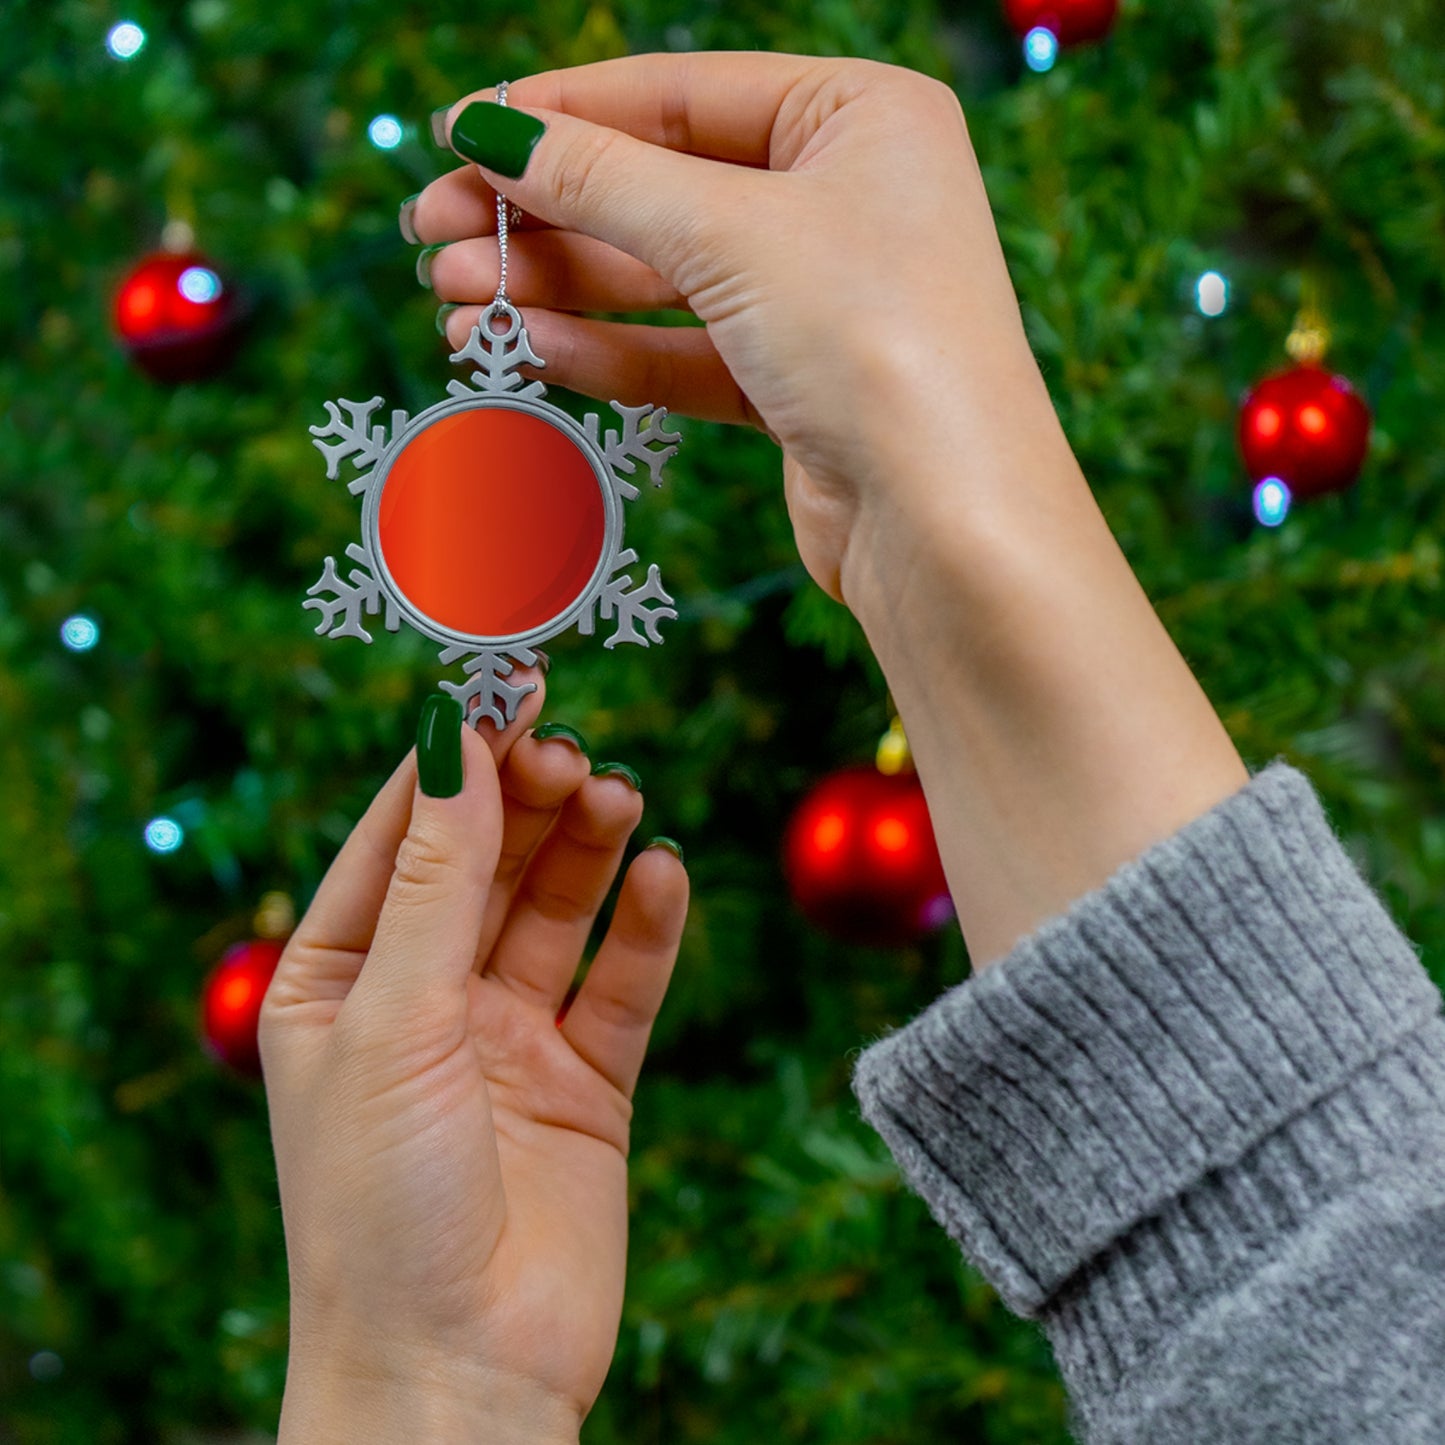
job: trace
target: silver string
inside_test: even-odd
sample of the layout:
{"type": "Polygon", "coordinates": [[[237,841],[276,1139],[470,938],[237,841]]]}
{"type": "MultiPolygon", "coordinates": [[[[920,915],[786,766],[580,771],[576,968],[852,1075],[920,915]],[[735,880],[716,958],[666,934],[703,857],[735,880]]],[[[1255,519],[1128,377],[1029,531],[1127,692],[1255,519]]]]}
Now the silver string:
{"type": "MultiPolygon", "coordinates": [[[[490,317],[501,313],[502,308],[510,305],[507,290],[509,228],[508,223],[508,200],[501,192],[497,193],[497,231],[499,246],[500,263],[499,286],[489,312],[490,317]]],[[[497,104],[507,106],[508,82],[504,81],[497,86],[497,104]]]]}

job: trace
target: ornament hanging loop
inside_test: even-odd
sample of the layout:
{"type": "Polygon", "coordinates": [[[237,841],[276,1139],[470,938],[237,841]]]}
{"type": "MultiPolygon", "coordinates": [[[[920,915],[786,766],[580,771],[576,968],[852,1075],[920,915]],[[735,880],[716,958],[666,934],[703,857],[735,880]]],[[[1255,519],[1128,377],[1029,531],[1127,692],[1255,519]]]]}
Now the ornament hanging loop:
{"type": "Polygon", "coordinates": [[[509,301],[500,298],[493,301],[486,314],[484,330],[489,339],[502,346],[510,342],[518,335],[522,328],[522,319],[520,313],[509,301]],[[495,324],[500,319],[505,319],[504,329],[498,329],[495,324]]]}

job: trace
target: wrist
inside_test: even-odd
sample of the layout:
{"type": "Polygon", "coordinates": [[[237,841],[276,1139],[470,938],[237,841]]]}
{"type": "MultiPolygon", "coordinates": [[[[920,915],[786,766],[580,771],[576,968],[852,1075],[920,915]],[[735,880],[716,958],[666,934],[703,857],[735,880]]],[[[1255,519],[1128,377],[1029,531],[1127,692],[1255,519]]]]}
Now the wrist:
{"type": "Polygon", "coordinates": [[[492,1445],[578,1445],[581,1420],[579,1411],[550,1395],[535,1383],[498,1375],[472,1363],[396,1353],[374,1367],[355,1354],[317,1358],[293,1354],[288,1369],[276,1445],[351,1445],[360,1440],[372,1445],[474,1445],[481,1439],[492,1445]]]}
{"type": "Polygon", "coordinates": [[[1005,957],[1016,943],[1108,880],[1115,871],[1246,784],[1250,776],[1201,687],[1163,626],[1119,547],[1058,427],[1036,411],[1027,425],[988,426],[969,417],[962,433],[947,416],[934,433],[938,444],[919,448],[920,431],[899,415],[895,432],[912,446],[906,487],[868,493],[840,572],[842,590],[879,660],[909,739],[963,934],[976,970],[1005,957]]]}
{"type": "Polygon", "coordinates": [[[978,606],[1001,594],[1002,580],[988,577],[983,565],[1012,549],[1028,548],[1037,528],[1047,526],[1062,540],[1097,526],[1112,541],[1027,346],[997,348],[995,373],[986,385],[955,368],[932,380],[926,393],[901,369],[893,371],[894,386],[869,413],[879,427],[862,451],[858,512],[839,571],[839,590],[877,649],[892,642],[899,623],[906,637],[916,624],[900,610],[900,600],[914,594],[935,615],[945,599],[955,614],[960,605],[978,606]]]}

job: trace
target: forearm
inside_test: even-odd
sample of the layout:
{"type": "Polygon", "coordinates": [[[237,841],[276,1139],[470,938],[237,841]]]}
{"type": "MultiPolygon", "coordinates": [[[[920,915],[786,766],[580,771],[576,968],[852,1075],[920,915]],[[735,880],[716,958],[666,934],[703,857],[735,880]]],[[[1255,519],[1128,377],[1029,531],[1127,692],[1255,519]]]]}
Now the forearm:
{"type": "Polygon", "coordinates": [[[1014,386],[994,385],[993,394],[1011,398],[997,416],[963,403],[924,422],[891,411],[898,456],[876,464],[910,478],[905,491],[875,488],[846,557],[842,585],[890,684],[926,794],[960,924],[976,969],[997,961],[1020,939],[1103,883],[1115,870],[1240,788],[1250,777],[1206,696],[1159,620],[1093,499],[1031,362],[1019,362],[1014,386]]]}

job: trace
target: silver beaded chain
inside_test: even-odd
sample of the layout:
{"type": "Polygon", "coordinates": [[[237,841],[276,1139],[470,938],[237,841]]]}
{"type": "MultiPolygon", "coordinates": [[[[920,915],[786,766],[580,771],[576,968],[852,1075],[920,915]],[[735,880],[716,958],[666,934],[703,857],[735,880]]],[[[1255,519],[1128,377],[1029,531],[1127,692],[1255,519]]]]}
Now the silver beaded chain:
{"type": "MultiPolygon", "coordinates": [[[[498,191],[497,198],[497,228],[500,262],[499,283],[496,295],[491,305],[489,316],[501,315],[502,309],[511,305],[507,291],[509,225],[509,211],[511,225],[519,225],[522,213],[519,208],[509,205],[508,199],[498,191]]],[[[497,104],[506,107],[509,82],[503,81],[497,85],[497,104]]]]}

